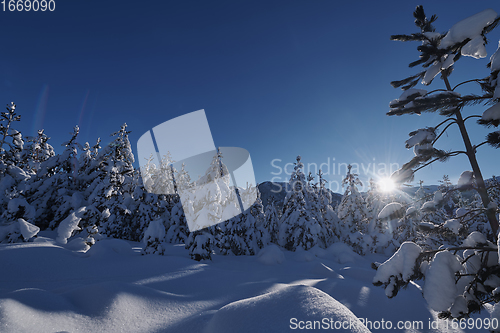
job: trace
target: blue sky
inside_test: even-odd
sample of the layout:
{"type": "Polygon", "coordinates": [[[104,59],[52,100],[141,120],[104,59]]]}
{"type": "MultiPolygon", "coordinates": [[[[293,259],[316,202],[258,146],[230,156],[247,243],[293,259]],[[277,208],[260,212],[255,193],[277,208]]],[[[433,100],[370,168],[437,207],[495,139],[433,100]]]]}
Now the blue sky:
{"type": "MultiPolygon", "coordinates": [[[[428,15],[437,14],[436,31],[445,32],[456,22],[489,7],[500,13],[499,1],[368,1],[344,2],[328,0],[300,1],[178,1],[56,0],[55,12],[2,12],[2,61],[0,65],[0,103],[15,102],[22,117],[19,128],[24,135],[33,135],[36,129],[44,128],[57,151],[77,123],[81,129],[80,142],[94,143],[98,136],[109,143],[111,134],[126,121],[131,131],[130,139],[136,154],[136,142],[144,132],[165,121],[196,110],[205,109],[216,146],[242,147],[250,152],[258,182],[289,179],[285,173],[277,174],[300,153],[305,164],[324,165],[333,190],[342,191],[338,187],[346,163],[355,163],[363,181],[370,177],[375,162],[375,173],[389,172],[389,163],[403,164],[414,155],[403,146],[411,130],[436,124],[442,119],[437,115],[387,117],[388,103],[401,93],[390,86],[389,81],[405,78],[419,69],[408,69],[408,63],[418,58],[417,43],[390,42],[389,35],[416,32],[412,15],[415,5],[422,4],[428,15]]],[[[466,79],[487,77],[486,61],[496,49],[500,33],[499,27],[489,35],[488,58],[479,60],[464,58],[458,62],[450,79],[452,85],[466,79]]],[[[447,173],[455,182],[461,172],[470,168],[466,159],[459,157],[419,172],[415,177],[433,185],[447,173]]],[[[499,152],[483,146],[478,155],[485,177],[498,173],[499,152]]],[[[452,127],[436,147],[443,149],[462,149],[463,145],[456,129],[452,127]]],[[[482,142],[487,130],[470,122],[471,136],[475,143],[482,142]]],[[[431,87],[442,88],[442,81],[437,78],[431,87]]],[[[464,113],[482,112],[482,107],[464,113]]]]}

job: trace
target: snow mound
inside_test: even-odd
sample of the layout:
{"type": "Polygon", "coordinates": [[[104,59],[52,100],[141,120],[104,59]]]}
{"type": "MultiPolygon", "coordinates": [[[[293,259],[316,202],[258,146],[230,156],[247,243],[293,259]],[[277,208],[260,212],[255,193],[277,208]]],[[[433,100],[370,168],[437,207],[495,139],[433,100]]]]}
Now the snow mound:
{"type": "Polygon", "coordinates": [[[304,321],[302,324],[305,328],[308,322],[312,327],[306,331],[321,331],[321,324],[328,324],[338,322],[353,322],[352,326],[346,325],[348,329],[334,329],[339,332],[370,332],[349,309],[327,294],[315,288],[301,285],[287,287],[281,290],[254,297],[241,300],[228,304],[217,311],[206,327],[205,333],[227,333],[283,332],[297,329],[300,321],[304,321]]]}
{"type": "Polygon", "coordinates": [[[335,243],[326,249],[324,254],[324,258],[333,260],[341,264],[355,262],[361,256],[354,252],[351,247],[344,243],[335,243]]]}
{"type": "Polygon", "coordinates": [[[262,263],[266,265],[274,265],[283,263],[285,261],[285,257],[283,251],[276,245],[272,244],[264,248],[258,253],[257,260],[262,263]]]}
{"type": "Polygon", "coordinates": [[[129,255],[137,255],[137,253],[133,251],[131,245],[127,242],[123,240],[117,239],[102,239],[104,240],[97,241],[87,252],[88,255],[93,256],[99,256],[112,254],[129,255]]]}
{"type": "Polygon", "coordinates": [[[77,252],[85,252],[89,250],[91,248],[90,247],[82,237],[75,237],[75,238],[68,242],[65,247],[66,249],[77,252]]]}
{"type": "MultiPolygon", "coordinates": [[[[313,261],[317,258],[317,254],[316,256],[317,250],[316,249],[312,249],[308,251],[304,250],[302,247],[298,247],[294,254],[294,258],[296,261],[303,262],[309,262],[313,261]]],[[[321,250],[319,247],[318,248],[321,250]]]]}

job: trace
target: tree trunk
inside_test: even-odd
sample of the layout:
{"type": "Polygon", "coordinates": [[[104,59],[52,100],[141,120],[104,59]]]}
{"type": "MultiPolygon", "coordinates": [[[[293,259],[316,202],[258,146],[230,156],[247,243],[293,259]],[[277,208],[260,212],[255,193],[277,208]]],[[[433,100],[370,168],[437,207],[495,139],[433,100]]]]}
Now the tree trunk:
{"type": "MultiPolygon", "coordinates": [[[[482,174],[478,163],[476,157],[476,153],[475,149],[472,145],[467,131],[466,129],[464,120],[458,107],[455,112],[456,118],[456,122],[460,130],[465,146],[467,155],[474,173],[475,181],[476,179],[477,191],[481,198],[483,205],[486,210],[486,214],[492,230],[495,240],[497,239],[498,227],[498,222],[494,210],[488,208],[490,202],[482,174]]],[[[452,90],[447,77],[443,75],[443,79],[446,85],[447,90],[452,91],[452,90]]]]}

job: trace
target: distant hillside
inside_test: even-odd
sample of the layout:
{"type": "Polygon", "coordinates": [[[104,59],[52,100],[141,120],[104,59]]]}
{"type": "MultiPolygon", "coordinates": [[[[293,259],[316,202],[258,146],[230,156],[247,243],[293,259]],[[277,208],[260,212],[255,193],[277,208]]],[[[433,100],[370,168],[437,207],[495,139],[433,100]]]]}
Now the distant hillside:
{"type": "MultiPolygon", "coordinates": [[[[288,182],[275,182],[267,181],[258,185],[258,188],[261,194],[261,197],[264,208],[265,209],[270,201],[269,201],[272,196],[276,207],[280,210],[282,209],[287,190],[290,188],[288,182]]],[[[335,208],[339,204],[341,200],[343,195],[338,193],[333,192],[330,190],[332,197],[333,207],[335,208]]],[[[416,192],[419,188],[419,186],[415,186],[413,187],[403,187],[402,191],[406,193],[411,196],[414,196],[416,192]]],[[[425,193],[431,194],[437,191],[439,186],[437,185],[429,185],[424,187],[425,193]]],[[[475,191],[467,191],[462,193],[463,198],[467,200],[471,198],[475,191]]],[[[500,176],[496,178],[500,180],[500,176]]]]}
{"type": "MultiPolygon", "coordinates": [[[[284,201],[289,185],[287,182],[273,182],[267,181],[258,185],[258,188],[261,194],[261,199],[265,208],[268,204],[271,197],[273,197],[274,205],[280,209],[282,209],[284,201]]],[[[332,199],[333,207],[335,208],[341,200],[342,196],[343,195],[330,191],[332,195],[332,199]]]]}

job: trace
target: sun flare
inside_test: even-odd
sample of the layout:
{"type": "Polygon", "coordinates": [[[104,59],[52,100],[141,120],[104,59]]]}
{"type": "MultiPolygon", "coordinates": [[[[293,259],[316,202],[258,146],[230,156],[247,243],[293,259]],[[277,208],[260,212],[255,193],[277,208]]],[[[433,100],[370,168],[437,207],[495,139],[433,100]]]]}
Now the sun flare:
{"type": "Polygon", "coordinates": [[[396,188],[396,186],[393,180],[389,178],[383,178],[379,180],[378,185],[380,191],[386,193],[394,191],[396,188]]]}

